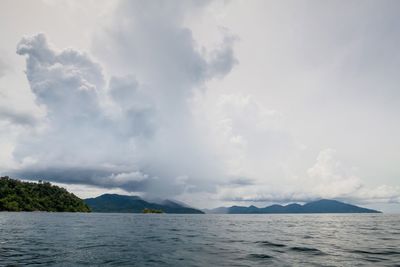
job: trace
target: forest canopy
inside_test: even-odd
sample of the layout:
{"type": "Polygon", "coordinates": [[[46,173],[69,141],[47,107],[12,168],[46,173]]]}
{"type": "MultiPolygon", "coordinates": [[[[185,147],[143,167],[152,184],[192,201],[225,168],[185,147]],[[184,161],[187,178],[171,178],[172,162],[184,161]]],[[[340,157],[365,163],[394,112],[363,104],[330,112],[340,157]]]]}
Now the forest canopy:
{"type": "Polygon", "coordinates": [[[32,182],[26,182],[10,178],[6,176],[4,177],[0,177],[0,211],[38,211],[61,212],[90,212],[90,208],[79,198],[65,189],[54,185],[48,182],[42,182],[40,179],[38,183],[32,182]]]}

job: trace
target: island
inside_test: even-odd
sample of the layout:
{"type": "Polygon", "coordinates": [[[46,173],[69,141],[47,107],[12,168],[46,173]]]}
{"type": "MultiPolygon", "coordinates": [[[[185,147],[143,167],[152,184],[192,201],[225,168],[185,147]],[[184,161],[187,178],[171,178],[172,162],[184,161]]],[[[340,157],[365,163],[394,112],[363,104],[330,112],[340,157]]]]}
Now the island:
{"type": "Polygon", "coordinates": [[[342,202],[335,200],[325,199],[321,199],[315,201],[309,202],[303,205],[296,203],[285,205],[280,205],[276,204],[269,206],[261,208],[252,205],[247,207],[243,206],[239,206],[223,207],[218,208],[209,210],[203,210],[207,213],[214,214],[296,214],[319,213],[382,213],[376,210],[359,207],[354,205],[342,202]]]}
{"type": "Polygon", "coordinates": [[[51,184],[52,183],[40,181],[36,183],[34,182],[26,182],[18,180],[6,176],[4,177],[0,177],[0,211],[30,211],[65,212],[90,212],[90,208],[85,204],[83,200],[79,198],[65,189],[51,184]]]}
{"type": "Polygon", "coordinates": [[[89,198],[84,200],[86,204],[90,207],[93,212],[120,213],[144,213],[144,210],[159,210],[164,213],[183,214],[203,214],[204,212],[200,210],[190,207],[182,203],[178,203],[177,201],[167,200],[161,200],[156,203],[151,201],[145,200],[138,196],[131,196],[115,194],[104,194],[95,198],[89,198]]]}
{"type": "Polygon", "coordinates": [[[157,209],[151,209],[145,208],[143,211],[143,213],[148,214],[154,214],[152,213],[156,214],[160,214],[165,213],[161,210],[157,209]]]}
{"type": "Polygon", "coordinates": [[[145,200],[138,196],[132,196],[113,194],[104,194],[94,198],[82,199],[69,192],[65,189],[40,180],[37,182],[29,182],[18,180],[6,176],[0,178],[0,211],[36,211],[59,212],[86,212],[117,213],[159,213],[186,214],[202,214],[206,213],[213,214],[292,214],[315,213],[380,213],[380,211],[356,206],[336,200],[322,199],[302,204],[294,203],[286,205],[280,205],[276,204],[266,207],[246,206],[240,206],[222,207],[203,211],[189,206],[181,202],[170,200],[161,200],[153,201],[145,200]]]}

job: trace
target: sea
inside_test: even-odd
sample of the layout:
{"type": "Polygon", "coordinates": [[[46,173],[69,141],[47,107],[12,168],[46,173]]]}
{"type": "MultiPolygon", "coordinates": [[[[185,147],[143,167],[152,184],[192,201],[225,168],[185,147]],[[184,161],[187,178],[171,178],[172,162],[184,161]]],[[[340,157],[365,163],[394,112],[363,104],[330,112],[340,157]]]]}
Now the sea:
{"type": "Polygon", "coordinates": [[[400,266],[400,215],[390,214],[366,214],[248,215],[184,215],[162,214],[133,214],[20,212],[22,213],[0,212],[0,266],[230,266],[400,266]]]}

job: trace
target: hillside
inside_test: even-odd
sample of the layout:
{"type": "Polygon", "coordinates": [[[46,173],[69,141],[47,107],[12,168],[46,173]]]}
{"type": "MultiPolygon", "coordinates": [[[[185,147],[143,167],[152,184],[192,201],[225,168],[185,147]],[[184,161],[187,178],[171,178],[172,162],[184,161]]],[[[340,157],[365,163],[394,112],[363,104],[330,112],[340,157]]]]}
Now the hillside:
{"type": "Polygon", "coordinates": [[[37,183],[29,182],[25,182],[18,180],[12,179],[6,176],[0,178],[0,211],[39,211],[62,212],[90,212],[89,207],[79,198],[65,189],[51,184],[47,182],[41,182],[37,183]]]}
{"type": "Polygon", "coordinates": [[[219,208],[206,211],[207,213],[222,214],[220,213],[231,214],[280,214],[303,213],[380,213],[379,211],[368,209],[345,203],[339,201],[333,200],[322,199],[317,201],[307,203],[303,205],[297,204],[296,203],[287,205],[285,206],[276,204],[262,208],[260,208],[253,206],[246,207],[240,206],[235,206],[224,208],[219,208]]]}
{"type": "Polygon", "coordinates": [[[202,214],[203,212],[199,210],[193,208],[187,207],[178,203],[168,200],[164,201],[161,203],[152,203],[144,200],[139,197],[135,196],[130,196],[114,194],[104,194],[98,197],[86,199],[84,200],[86,204],[90,207],[92,211],[97,212],[124,213],[143,213],[144,209],[153,210],[159,210],[165,213],[190,214],[202,214]]]}

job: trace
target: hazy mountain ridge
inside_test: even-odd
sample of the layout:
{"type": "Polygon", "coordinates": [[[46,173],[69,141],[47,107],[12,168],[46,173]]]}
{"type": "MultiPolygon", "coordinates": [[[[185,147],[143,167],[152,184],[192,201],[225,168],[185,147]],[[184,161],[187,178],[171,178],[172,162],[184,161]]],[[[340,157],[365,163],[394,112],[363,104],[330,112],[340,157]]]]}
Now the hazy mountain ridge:
{"type": "Polygon", "coordinates": [[[130,196],[114,194],[104,194],[95,198],[89,198],[84,200],[86,204],[90,207],[93,212],[125,213],[142,213],[144,209],[161,210],[166,213],[187,214],[200,214],[204,213],[203,211],[193,208],[187,206],[170,200],[165,200],[160,203],[154,203],[144,200],[137,196],[130,196]]]}
{"type": "Polygon", "coordinates": [[[276,204],[262,208],[259,208],[252,205],[248,207],[243,206],[221,207],[215,209],[203,210],[207,213],[214,214],[284,214],[307,213],[380,213],[380,211],[359,207],[351,204],[345,203],[335,200],[323,199],[311,202],[302,205],[295,203],[290,204],[286,205],[280,205],[276,204]]]}

